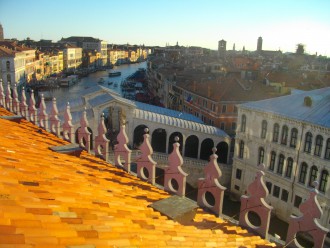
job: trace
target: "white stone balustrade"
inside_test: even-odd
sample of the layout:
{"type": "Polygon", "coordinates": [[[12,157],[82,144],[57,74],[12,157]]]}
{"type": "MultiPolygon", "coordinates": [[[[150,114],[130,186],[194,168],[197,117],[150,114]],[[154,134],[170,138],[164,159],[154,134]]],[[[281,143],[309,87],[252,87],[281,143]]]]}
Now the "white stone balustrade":
{"type": "Polygon", "coordinates": [[[2,79],[0,79],[0,106],[5,107],[5,95],[3,85],[2,79]]]}
{"type": "Polygon", "coordinates": [[[100,156],[101,157],[106,161],[108,161],[109,151],[109,139],[107,139],[106,134],[106,128],[104,122],[104,115],[103,113],[100,119],[100,122],[98,126],[98,134],[95,138],[95,144],[94,151],[96,156],[100,156]]]}
{"type": "Polygon", "coordinates": [[[5,97],[5,105],[7,110],[11,112],[13,112],[12,103],[12,99],[11,92],[10,83],[8,83],[6,92],[5,97]]]}
{"type": "Polygon", "coordinates": [[[36,125],[38,125],[37,118],[37,112],[36,103],[34,95],[34,91],[32,89],[31,92],[29,104],[28,109],[29,121],[35,124],[36,125]]]}
{"type": "Polygon", "coordinates": [[[38,114],[38,123],[40,127],[48,131],[48,115],[46,110],[46,106],[43,93],[42,95],[41,93],[41,99],[38,114]]]}
{"type": "Polygon", "coordinates": [[[74,143],[74,128],[72,122],[72,117],[70,107],[70,105],[68,101],[66,109],[64,113],[64,121],[62,126],[63,134],[63,139],[72,143],[74,143]]]}
{"type": "Polygon", "coordinates": [[[224,192],[227,187],[222,186],[218,180],[221,177],[222,173],[218,165],[217,160],[218,156],[216,154],[217,148],[212,148],[213,153],[210,157],[210,161],[204,169],[205,178],[200,178],[198,182],[198,193],[197,202],[199,206],[210,209],[214,213],[218,216],[222,215],[222,211],[224,192]],[[213,199],[208,199],[208,197],[213,197],[213,199]],[[211,195],[207,195],[208,192],[211,195]]]}
{"type": "Polygon", "coordinates": [[[13,97],[12,104],[13,112],[16,114],[20,114],[20,103],[18,97],[17,89],[17,85],[15,84],[14,83],[13,93],[13,97]]]}
{"type": "Polygon", "coordinates": [[[88,129],[89,124],[87,118],[87,112],[85,107],[85,110],[84,110],[80,120],[80,128],[78,128],[78,142],[79,146],[83,148],[88,152],[90,152],[91,142],[91,134],[88,129]]]}
{"type": "Polygon", "coordinates": [[[28,116],[28,106],[26,102],[26,96],[24,87],[22,87],[21,97],[20,106],[20,112],[21,116],[22,116],[28,120],[29,119],[28,116]]]}
{"type": "Polygon", "coordinates": [[[56,98],[53,98],[52,103],[51,112],[49,118],[50,128],[50,132],[51,132],[57,136],[59,137],[60,135],[60,120],[58,116],[58,110],[56,102],[56,98]]]}
{"type": "Polygon", "coordinates": [[[132,151],[129,149],[127,145],[128,141],[128,137],[126,133],[125,126],[123,123],[120,127],[120,130],[117,136],[117,142],[118,142],[114,147],[114,155],[115,159],[114,159],[116,167],[117,166],[122,167],[128,172],[132,171],[131,170],[131,155],[132,151]],[[122,164],[121,159],[122,157],[124,161],[124,164],[122,164]]]}

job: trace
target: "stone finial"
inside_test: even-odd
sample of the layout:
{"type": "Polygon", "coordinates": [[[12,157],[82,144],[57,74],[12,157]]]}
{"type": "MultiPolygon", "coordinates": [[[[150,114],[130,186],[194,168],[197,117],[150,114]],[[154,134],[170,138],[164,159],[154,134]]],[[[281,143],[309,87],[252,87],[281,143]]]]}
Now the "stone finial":
{"type": "Polygon", "coordinates": [[[27,119],[28,117],[28,106],[26,102],[26,98],[25,89],[26,88],[22,87],[21,95],[20,108],[20,114],[27,119]]]}
{"type": "Polygon", "coordinates": [[[11,112],[13,112],[12,103],[12,99],[11,92],[10,83],[8,82],[6,93],[5,98],[5,105],[7,110],[11,112]]]}
{"type": "Polygon", "coordinates": [[[32,89],[31,92],[29,104],[28,109],[29,117],[29,121],[33,122],[36,126],[37,124],[37,112],[36,103],[34,95],[34,91],[32,89]]]}
{"type": "Polygon", "coordinates": [[[183,164],[183,160],[179,150],[180,144],[178,143],[179,139],[178,137],[175,137],[175,143],[173,143],[173,150],[171,154],[169,156],[168,163],[169,163],[164,172],[165,173],[164,182],[164,189],[170,192],[176,193],[176,194],[180,196],[184,196],[185,195],[186,185],[186,178],[188,174],[184,172],[181,166],[183,164]]]}
{"type": "Polygon", "coordinates": [[[267,239],[270,219],[270,214],[273,207],[267,204],[264,198],[268,195],[268,190],[263,179],[265,174],[265,172],[261,170],[266,167],[262,164],[263,165],[259,165],[260,170],[257,171],[256,176],[254,181],[249,185],[247,190],[249,195],[241,195],[241,206],[239,220],[239,224],[244,227],[248,229],[253,230],[258,233],[263,237],[267,239]],[[249,212],[253,212],[257,214],[260,218],[261,222],[260,226],[254,226],[250,221],[248,215],[249,212]]]}
{"type": "Polygon", "coordinates": [[[48,130],[48,115],[46,110],[46,106],[43,93],[42,95],[41,93],[41,99],[39,108],[38,117],[38,122],[40,127],[46,130],[48,130]]]}
{"type": "Polygon", "coordinates": [[[118,144],[115,145],[114,148],[115,165],[121,167],[125,168],[123,169],[129,172],[131,171],[131,153],[132,151],[128,148],[127,144],[129,140],[125,130],[125,126],[123,123],[120,127],[120,130],[117,136],[117,140],[118,144]],[[124,164],[122,164],[121,160],[121,156],[123,158],[124,162],[124,164]]]}
{"type": "Polygon", "coordinates": [[[313,182],[314,188],[310,191],[309,198],[300,205],[299,209],[303,216],[297,217],[292,215],[290,218],[289,226],[286,240],[286,244],[291,247],[302,247],[296,238],[298,232],[308,233],[313,239],[314,244],[313,248],[319,248],[323,247],[326,235],[330,230],[322,226],[319,223],[317,219],[320,219],[323,213],[317,198],[318,193],[319,193],[317,189],[318,183],[317,181],[313,182]]]}
{"type": "Polygon", "coordinates": [[[0,106],[5,107],[5,93],[4,91],[2,79],[0,79],[0,106]]]}
{"type": "Polygon", "coordinates": [[[104,113],[102,113],[98,127],[98,134],[95,138],[95,145],[94,152],[95,150],[95,155],[102,157],[105,161],[108,161],[109,149],[109,139],[106,138],[106,128],[104,122],[105,118],[104,117],[104,113]]]}
{"type": "Polygon", "coordinates": [[[90,140],[91,134],[88,129],[89,123],[87,117],[87,112],[86,107],[85,107],[80,120],[80,127],[78,130],[78,142],[81,147],[85,149],[86,149],[87,152],[90,152],[91,141],[90,140]]]}
{"type": "Polygon", "coordinates": [[[51,132],[55,134],[55,135],[59,137],[60,135],[60,120],[58,116],[58,111],[57,107],[56,98],[54,97],[52,101],[51,109],[51,113],[49,117],[50,129],[51,132]]]}
{"type": "Polygon", "coordinates": [[[17,86],[16,82],[14,85],[13,92],[13,102],[12,100],[13,107],[13,111],[15,114],[19,114],[20,112],[20,103],[18,99],[17,86]]]}
{"type": "Polygon", "coordinates": [[[137,176],[149,182],[154,185],[155,183],[156,162],[152,159],[153,150],[150,143],[150,135],[148,134],[149,130],[150,129],[146,128],[144,129],[145,133],[143,136],[144,136],[144,140],[140,147],[141,153],[141,155],[136,159],[137,165],[137,176]]]}
{"type": "Polygon", "coordinates": [[[70,106],[69,102],[67,102],[67,106],[65,111],[64,114],[64,121],[62,127],[63,132],[63,136],[64,140],[66,140],[72,143],[74,143],[74,130],[72,122],[72,117],[71,113],[70,106]]]}
{"type": "Polygon", "coordinates": [[[222,210],[224,193],[227,187],[222,186],[218,180],[222,174],[217,162],[218,157],[216,154],[217,149],[214,147],[212,150],[213,154],[210,156],[210,160],[206,167],[204,168],[205,178],[200,178],[198,182],[198,194],[197,201],[199,206],[208,208],[218,216],[222,214],[222,210]],[[214,203],[209,200],[206,196],[207,192],[211,194],[214,199],[214,203]]]}

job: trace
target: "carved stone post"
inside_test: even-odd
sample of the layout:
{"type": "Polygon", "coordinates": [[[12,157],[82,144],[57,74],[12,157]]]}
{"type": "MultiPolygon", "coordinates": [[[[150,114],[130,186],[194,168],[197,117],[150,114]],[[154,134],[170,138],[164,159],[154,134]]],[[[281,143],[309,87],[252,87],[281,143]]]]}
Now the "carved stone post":
{"type": "Polygon", "coordinates": [[[86,108],[85,108],[82,114],[80,121],[80,127],[78,130],[78,142],[79,146],[83,148],[88,152],[90,152],[91,143],[90,138],[91,134],[88,130],[89,122],[88,124],[87,115],[86,108]]]}
{"type": "Polygon", "coordinates": [[[41,100],[38,115],[38,122],[40,127],[46,130],[48,130],[48,115],[46,111],[46,105],[44,100],[44,96],[45,95],[41,94],[41,100]]]}
{"type": "Polygon", "coordinates": [[[212,148],[213,153],[210,157],[210,160],[206,167],[204,168],[205,178],[200,178],[198,182],[198,195],[197,202],[199,206],[208,208],[218,216],[222,214],[222,210],[224,193],[227,187],[222,186],[218,180],[221,177],[222,173],[218,165],[217,160],[218,156],[216,154],[217,148],[212,148]],[[207,198],[207,193],[210,193],[209,197],[213,196],[214,202],[207,198]]]}
{"type": "Polygon", "coordinates": [[[20,114],[26,119],[28,119],[28,106],[26,102],[26,96],[24,87],[22,87],[21,97],[20,106],[20,114]]]}
{"type": "Polygon", "coordinates": [[[52,103],[51,113],[49,118],[50,126],[50,131],[54,134],[59,137],[60,135],[60,119],[58,117],[58,111],[56,102],[56,98],[53,98],[52,103]]]}
{"type": "Polygon", "coordinates": [[[117,143],[114,147],[114,155],[115,165],[118,166],[122,167],[128,172],[132,171],[131,170],[131,153],[132,151],[128,148],[127,144],[129,140],[125,130],[125,126],[123,123],[120,127],[120,130],[117,136],[118,145],[117,143]],[[123,165],[121,162],[121,156],[124,160],[125,162],[123,165]]]}
{"type": "Polygon", "coordinates": [[[63,134],[63,139],[72,143],[74,143],[74,130],[73,125],[71,121],[72,121],[72,117],[70,109],[70,105],[68,101],[66,109],[64,113],[64,121],[62,126],[63,134]]]}
{"type": "Polygon", "coordinates": [[[247,229],[252,230],[260,234],[263,238],[267,239],[270,219],[271,209],[272,211],[273,207],[267,204],[264,198],[266,198],[268,194],[268,190],[264,182],[263,178],[265,174],[263,170],[265,169],[265,165],[260,163],[259,167],[262,169],[257,172],[255,180],[249,185],[247,190],[249,195],[250,196],[244,195],[241,196],[241,206],[239,220],[239,224],[247,229]],[[253,212],[258,215],[261,221],[260,226],[256,226],[252,224],[248,216],[249,212],[253,212]]]}
{"type": "Polygon", "coordinates": [[[16,82],[14,85],[13,92],[13,102],[12,100],[13,108],[13,112],[16,114],[20,114],[20,103],[18,99],[17,86],[16,82]]]}
{"type": "Polygon", "coordinates": [[[290,220],[286,242],[287,247],[302,247],[297,240],[296,236],[298,232],[307,233],[313,238],[314,244],[313,248],[319,248],[323,247],[324,242],[326,235],[329,230],[319,224],[317,219],[320,219],[323,213],[321,208],[317,199],[318,192],[317,188],[319,183],[316,181],[313,183],[315,188],[311,190],[310,194],[308,199],[299,206],[299,209],[303,216],[298,217],[292,215],[290,220]]]}
{"type": "Polygon", "coordinates": [[[10,83],[8,82],[6,93],[5,98],[5,105],[7,110],[11,112],[13,112],[12,104],[12,100],[11,93],[10,83]]]}
{"type": "Polygon", "coordinates": [[[3,85],[2,79],[0,79],[0,106],[5,107],[5,95],[3,85]]]}
{"type": "Polygon", "coordinates": [[[35,105],[36,105],[36,103],[34,95],[34,91],[32,89],[31,92],[29,104],[28,109],[29,117],[29,121],[30,121],[36,125],[38,124],[37,121],[37,109],[35,105]]]}
{"type": "Polygon", "coordinates": [[[152,159],[151,155],[153,154],[153,150],[150,144],[149,135],[148,133],[149,129],[145,128],[144,140],[140,147],[141,153],[141,154],[137,159],[137,176],[142,179],[146,180],[153,185],[155,184],[156,166],[157,163],[152,159]]]}
{"type": "Polygon", "coordinates": [[[98,134],[95,138],[95,145],[94,152],[95,150],[95,155],[102,157],[105,161],[108,161],[109,151],[109,141],[106,137],[106,128],[104,122],[104,114],[102,114],[99,125],[98,126],[98,134]]]}
{"type": "Polygon", "coordinates": [[[171,154],[169,156],[168,163],[169,163],[164,172],[165,173],[164,182],[164,188],[165,190],[176,194],[180,196],[185,196],[186,184],[186,178],[188,174],[184,172],[181,166],[183,164],[183,160],[181,155],[179,149],[180,144],[178,143],[179,139],[179,137],[175,137],[175,143],[173,143],[173,150],[171,154]]]}

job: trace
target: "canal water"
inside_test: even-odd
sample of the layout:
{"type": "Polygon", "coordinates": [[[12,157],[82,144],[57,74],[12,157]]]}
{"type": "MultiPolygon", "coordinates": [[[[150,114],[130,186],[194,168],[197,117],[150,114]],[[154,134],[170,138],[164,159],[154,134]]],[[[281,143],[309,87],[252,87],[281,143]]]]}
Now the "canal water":
{"type": "Polygon", "coordinates": [[[47,94],[51,98],[55,97],[58,103],[63,101],[67,102],[80,96],[81,96],[81,92],[88,88],[98,84],[105,87],[109,88],[117,92],[122,95],[121,83],[129,76],[136,72],[140,68],[146,69],[146,61],[141,63],[132,64],[128,64],[116,66],[112,69],[108,69],[105,71],[100,71],[90,74],[86,77],[81,78],[79,82],[67,88],[58,88],[50,90],[47,94]],[[122,75],[115,77],[108,77],[109,72],[114,72],[116,71],[120,71],[122,75]],[[97,82],[103,77],[104,83],[100,84],[97,82]],[[115,85],[116,84],[119,86],[115,87],[115,85]],[[112,83],[113,84],[107,84],[112,83]]]}

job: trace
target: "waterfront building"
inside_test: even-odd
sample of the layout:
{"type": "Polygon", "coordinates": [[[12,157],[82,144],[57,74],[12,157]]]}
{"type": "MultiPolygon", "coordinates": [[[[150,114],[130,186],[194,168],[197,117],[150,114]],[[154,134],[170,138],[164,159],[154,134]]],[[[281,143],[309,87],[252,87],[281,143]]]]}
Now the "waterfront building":
{"type": "Polygon", "coordinates": [[[83,50],[82,66],[85,68],[87,68],[94,69],[99,67],[102,66],[101,61],[101,54],[95,50],[83,50]]]}
{"type": "Polygon", "coordinates": [[[82,48],[70,44],[66,44],[65,46],[64,44],[63,55],[63,69],[66,71],[73,71],[81,67],[82,63],[82,48]]]}
{"type": "Polygon", "coordinates": [[[238,105],[238,122],[236,134],[235,150],[231,183],[231,196],[238,198],[247,191],[247,187],[253,180],[259,164],[264,163],[266,167],[265,181],[270,193],[266,201],[274,207],[273,214],[283,220],[288,222],[291,214],[300,216],[299,207],[300,203],[304,202],[313,186],[313,182],[317,180],[319,193],[318,199],[323,210],[323,216],[319,219],[320,224],[329,228],[330,214],[330,193],[329,189],[330,155],[330,87],[328,87],[265,100],[246,103],[238,105]]]}
{"type": "Polygon", "coordinates": [[[262,37],[259,37],[257,41],[257,52],[261,52],[262,50],[262,44],[263,40],[262,37]]]}
{"type": "Polygon", "coordinates": [[[100,55],[99,62],[100,66],[106,66],[107,64],[107,41],[102,40],[91,37],[77,36],[72,36],[67,38],[63,38],[58,42],[63,44],[68,43],[74,45],[83,49],[84,50],[96,50],[100,55]]]}
{"type": "Polygon", "coordinates": [[[2,79],[5,84],[9,82],[13,85],[15,83],[19,85],[22,85],[26,83],[30,82],[34,73],[35,54],[35,50],[30,48],[17,45],[15,42],[9,41],[0,41],[0,74],[2,79]]]}

